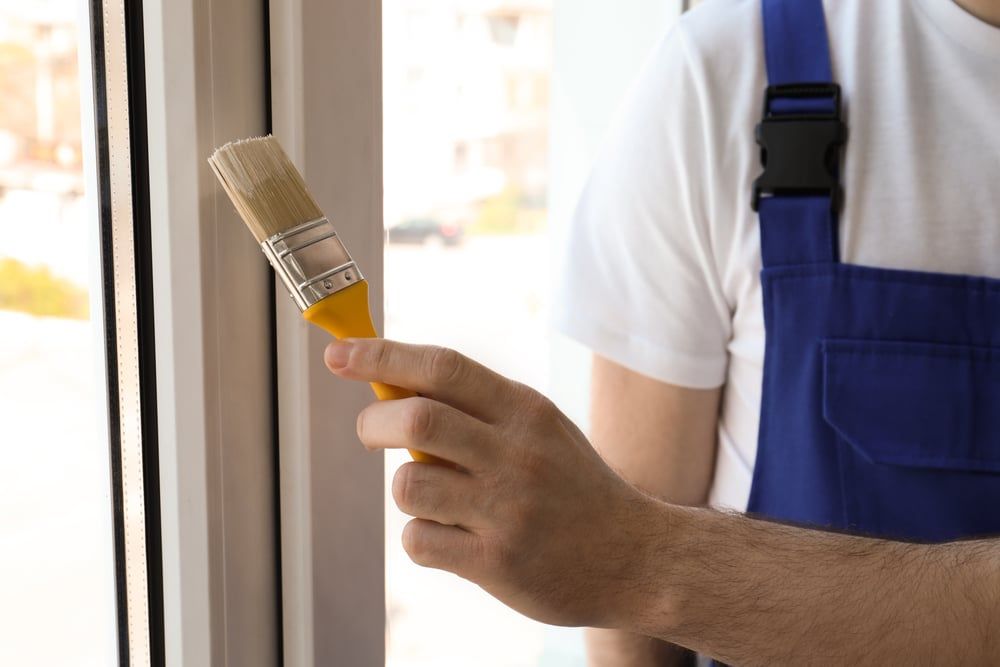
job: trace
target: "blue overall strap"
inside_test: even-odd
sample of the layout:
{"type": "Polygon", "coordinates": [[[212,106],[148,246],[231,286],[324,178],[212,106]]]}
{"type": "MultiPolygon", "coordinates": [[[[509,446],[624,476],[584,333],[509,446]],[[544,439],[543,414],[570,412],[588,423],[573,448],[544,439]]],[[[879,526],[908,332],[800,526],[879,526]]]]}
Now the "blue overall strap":
{"type": "Polygon", "coordinates": [[[824,12],[821,0],[762,0],[765,55],[769,86],[807,83],[832,83],[832,71],[824,12]]]}
{"type": "Polygon", "coordinates": [[[822,0],[762,0],[765,54],[769,86],[766,95],[762,122],[757,131],[765,171],[755,183],[754,206],[760,216],[763,263],[764,267],[837,262],[838,252],[836,208],[839,202],[839,151],[846,137],[846,129],[840,121],[840,90],[833,82],[829,47],[822,0]]]}

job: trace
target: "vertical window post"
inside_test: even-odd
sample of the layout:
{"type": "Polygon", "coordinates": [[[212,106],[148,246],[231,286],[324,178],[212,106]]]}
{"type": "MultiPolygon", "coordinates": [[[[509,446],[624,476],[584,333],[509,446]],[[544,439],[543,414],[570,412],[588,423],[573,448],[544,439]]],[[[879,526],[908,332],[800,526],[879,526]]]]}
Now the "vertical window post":
{"type": "MultiPolygon", "coordinates": [[[[384,665],[385,625],[383,489],[382,458],[365,452],[355,437],[356,414],[372,399],[366,387],[336,381],[324,368],[321,355],[329,337],[307,325],[279,287],[277,313],[283,591],[285,662],[289,665],[384,665]]],[[[270,0],[273,128],[370,282],[376,325],[381,328],[382,279],[381,46],[381,3],[364,0],[313,2],[306,0],[270,0]]]]}

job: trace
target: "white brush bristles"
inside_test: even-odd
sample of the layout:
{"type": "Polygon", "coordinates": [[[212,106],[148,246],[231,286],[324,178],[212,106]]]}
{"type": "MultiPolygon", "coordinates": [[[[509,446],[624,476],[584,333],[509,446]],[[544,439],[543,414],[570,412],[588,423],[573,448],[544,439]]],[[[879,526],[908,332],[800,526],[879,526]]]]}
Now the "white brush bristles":
{"type": "Polygon", "coordinates": [[[229,143],[215,151],[209,161],[218,178],[240,215],[259,243],[276,234],[323,216],[322,212],[310,193],[301,175],[273,135],[229,143]]]}

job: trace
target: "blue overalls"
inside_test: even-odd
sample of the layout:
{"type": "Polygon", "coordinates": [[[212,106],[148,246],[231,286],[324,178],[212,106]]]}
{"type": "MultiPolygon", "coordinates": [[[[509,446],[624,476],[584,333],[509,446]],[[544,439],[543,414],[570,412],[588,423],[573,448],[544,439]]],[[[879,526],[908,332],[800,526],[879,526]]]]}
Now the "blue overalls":
{"type": "Polygon", "coordinates": [[[766,340],[758,448],[748,510],[753,515],[821,528],[913,541],[933,542],[1000,533],[1000,279],[884,269],[840,263],[838,255],[839,155],[848,135],[840,114],[840,89],[833,82],[822,0],[762,0],[766,65],[769,85],[757,135],[764,171],[754,184],[753,205],[759,213],[763,267],[761,274],[766,340]]]}
{"type": "MultiPolygon", "coordinates": [[[[838,255],[839,155],[847,136],[840,114],[840,90],[833,82],[822,0],[762,0],[768,88],[763,119],[756,132],[765,170],[755,184],[753,200],[759,213],[763,264],[762,281],[766,343],[758,449],[748,512],[781,521],[910,541],[933,542],[1000,533],[1000,281],[989,278],[884,269],[840,263],[838,255]]],[[[946,165],[942,165],[943,187],[948,187],[946,165]]],[[[876,218],[858,224],[880,225],[876,218]]]]}

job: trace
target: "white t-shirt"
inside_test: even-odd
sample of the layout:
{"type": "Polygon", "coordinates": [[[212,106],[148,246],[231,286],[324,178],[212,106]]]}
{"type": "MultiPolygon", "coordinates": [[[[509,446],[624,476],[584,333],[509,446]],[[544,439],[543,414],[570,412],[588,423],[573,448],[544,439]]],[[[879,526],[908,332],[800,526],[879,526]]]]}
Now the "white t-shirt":
{"type": "MultiPolygon", "coordinates": [[[[753,133],[760,116],[766,82],[759,0],[710,0],[684,16],[653,53],[634,87],[586,186],[571,231],[555,319],[556,327],[602,356],[663,382],[700,389],[725,385],[711,504],[741,510],[746,508],[756,451],[764,348],[758,219],[749,206],[752,181],[761,171],[753,133]]],[[[841,257],[844,262],[874,266],[1000,277],[1000,30],[970,15],[950,0],[827,0],[826,11],[835,80],[843,86],[844,110],[850,133],[844,166],[845,207],[841,216],[841,257]]]]}

